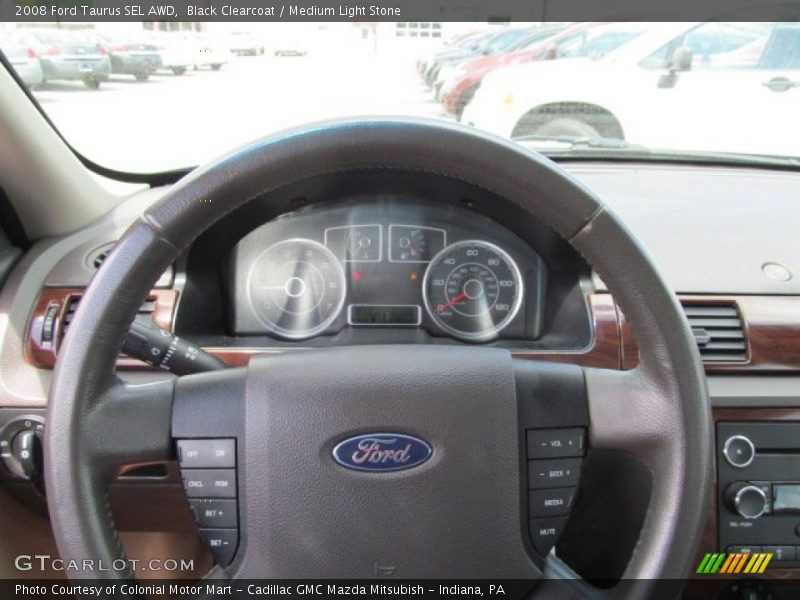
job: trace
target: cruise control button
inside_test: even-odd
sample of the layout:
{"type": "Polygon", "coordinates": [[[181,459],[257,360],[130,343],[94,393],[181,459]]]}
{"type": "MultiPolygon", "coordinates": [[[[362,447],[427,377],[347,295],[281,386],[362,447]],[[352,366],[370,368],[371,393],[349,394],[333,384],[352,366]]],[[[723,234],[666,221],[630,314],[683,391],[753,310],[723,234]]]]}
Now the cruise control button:
{"type": "Polygon", "coordinates": [[[236,498],[236,471],[232,469],[184,469],[182,473],[183,484],[186,494],[191,498],[201,497],[212,498],[236,498]]]}
{"type": "Polygon", "coordinates": [[[773,553],[772,562],[793,562],[797,560],[796,546],[782,545],[780,546],[764,546],[762,551],[765,553],[773,553]]]}
{"type": "Polygon", "coordinates": [[[204,499],[190,499],[190,507],[195,521],[200,528],[233,528],[237,527],[237,504],[235,500],[215,499],[202,498],[204,499]]]}
{"type": "Polygon", "coordinates": [[[529,530],[533,544],[538,553],[545,556],[555,544],[560,536],[567,521],[567,517],[554,517],[556,518],[534,519],[529,520],[529,530]]]}
{"type": "Polygon", "coordinates": [[[238,544],[238,529],[200,529],[200,534],[208,546],[217,563],[221,566],[227,566],[232,560],[235,554],[238,544]]]}
{"type": "Polygon", "coordinates": [[[526,431],[527,451],[527,459],[561,458],[570,457],[580,457],[584,455],[584,437],[585,433],[583,428],[562,428],[558,429],[535,429],[526,431]]]}
{"type": "Polygon", "coordinates": [[[537,517],[568,516],[574,497],[575,488],[554,488],[556,489],[536,490],[529,491],[529,517],[537,517]]]}
{"type": "Polygon", "coordinates": [[[581,462],[581,458],[569,458],[567,459],[556,459],[534,460],[528,461],[528,487],[531,489],[542,489],[577,485],[579,479],[581,462]]]}
{"type": "Polygon", "coordinates": [[[181,468],[232,468],[236,466],[235,447],[234,439],[186,439],[177,441],[179,463],[181,468]]]}

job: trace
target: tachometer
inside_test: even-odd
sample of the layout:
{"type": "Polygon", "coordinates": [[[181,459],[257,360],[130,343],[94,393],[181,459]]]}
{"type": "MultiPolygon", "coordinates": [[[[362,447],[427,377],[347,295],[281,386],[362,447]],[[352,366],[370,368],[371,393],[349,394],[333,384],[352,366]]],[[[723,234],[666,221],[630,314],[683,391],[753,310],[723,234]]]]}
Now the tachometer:
{"type": "Polygon", "coordinates": [[[521,305],[523,294],[523,284],[519,268],[509,254],[494,244],[478,240],[469,240],[455,243],[445,248],[433,257],[423,279],[423,294],[426,310],[433,321],[444,330],[459,338],[476,341],[484,341],[494,337],[513,320],[521,305]]]}
{"type": "Polygon", "coordinates": [[[276,243],[262,252],[253,263],[247,278],[247,295],[252,311],[261,323],[272,332],[289,339],[307,338],[321,333],[333,322],[343,307],[346,292],[345,275],[340,263],[329,249],[317,242],[306,239],[291,239],[276,243]]]}

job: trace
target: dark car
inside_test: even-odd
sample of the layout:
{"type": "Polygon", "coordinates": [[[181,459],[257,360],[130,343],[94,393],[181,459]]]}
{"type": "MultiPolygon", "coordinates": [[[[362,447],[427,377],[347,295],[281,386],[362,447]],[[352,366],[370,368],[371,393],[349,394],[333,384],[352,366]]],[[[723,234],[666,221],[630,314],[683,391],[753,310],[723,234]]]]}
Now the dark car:
{"type": "Polygon", "coordinates": [[[107,80],[111,72],[111,64],[106,50],[95,41],[89,40],[84,36],[67,31],[47,29],[21,30],[16,37],[16,42],[31,49],[39,57],[44,82],[55,80],[79,80],[92,89],[98,88],[101,82],[107,80]]]}
{"type": "Polygon", "coordinates": [[[145,81],[162,66],[162,59],[157,46],[151,42],[146,40],[126,39],[122,40],[116,39],[104,34],[95,34],[97,41],[106,51],[110,59],[112,72],[114,74],[133,75],[137,81],[145,81]]]}

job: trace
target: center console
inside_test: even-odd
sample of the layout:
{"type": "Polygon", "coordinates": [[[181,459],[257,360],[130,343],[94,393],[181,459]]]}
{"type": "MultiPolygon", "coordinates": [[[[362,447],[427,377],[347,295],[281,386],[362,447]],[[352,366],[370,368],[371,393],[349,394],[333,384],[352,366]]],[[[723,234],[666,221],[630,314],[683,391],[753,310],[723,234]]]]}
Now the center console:
{"type": "Polygon", "coordinates": [[[717,443],[718,486],[717,491],[719,552],[772,553],[771,566],[778,568],[800,567],[800,422],[722,422],[717,423],[717,443]]]}

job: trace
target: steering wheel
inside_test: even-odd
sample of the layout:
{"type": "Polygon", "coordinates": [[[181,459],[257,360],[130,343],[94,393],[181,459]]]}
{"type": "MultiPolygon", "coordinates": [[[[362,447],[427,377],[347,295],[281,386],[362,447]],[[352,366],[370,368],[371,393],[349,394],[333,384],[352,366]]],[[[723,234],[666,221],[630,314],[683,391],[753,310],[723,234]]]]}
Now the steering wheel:
{"type": "MultiPolygon", "coordinates": [[[[534,598],[560,594],[552,587],[578,577],[530,539],[526,511],[525,452],[531,452],[529,435],[567,427],[591,448],[621,450],[636,457],[651,471],[652,491],[639,537],[620,584],[608,594],[646,598],[656,581],[686,578],[706,515],[712,462],[710,412],[700,356],[676,298],[631,232],[583,185],[551,161],[509,142],[456,125],[420,120],[375,119],[323,123],[282,133],[234,153],[185,177],[128,229],[89,286],[63,344],[53,378],[47,417],[45,468],[49,510],[61,558],[118,564],[123,555],[109,508],[107,486],[121,464],[175,459],[175,448],[197,439],[215,439],[230,445],[225,467],[235,466],[232,495],[238,503],[238,537],[216,575],[234,578],[459,578],[486,577],[535,580],[534,598]],[[414,345],[344,347],[252,358],[249,366],[181,377],[146,385],[125,384],[115,375],[115,360],[128,327],[155,280],[199,234],[231,211],[268,192],[318,176],[367,170],[427,174],[478,186],[517,205],[566,239],[602,277],[629,321],[640,348],[640,364],[630,372],[515,360],[507,350],[484,346],[414,345]],[[332,457],[336,445],[361,435],[390,432],[428,447],[431,457],[414,468],[376,473],[345,468],[332,457]]],[[[134,573],[122,569],[105,572],[76,571],[70,576],[130,579],[134,573]]],[[[182,467],[192,466],[190,453],[181,453],[182,467]]]]}

